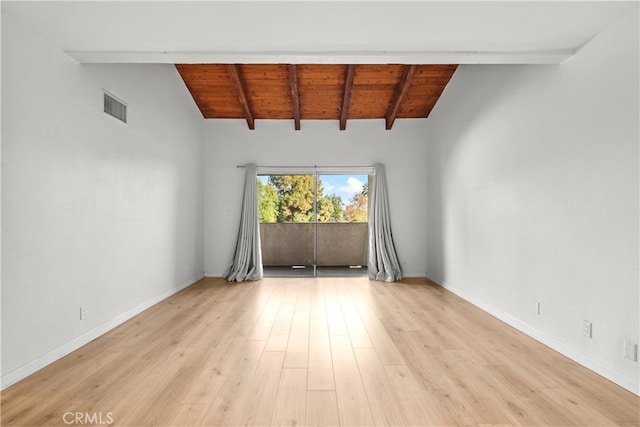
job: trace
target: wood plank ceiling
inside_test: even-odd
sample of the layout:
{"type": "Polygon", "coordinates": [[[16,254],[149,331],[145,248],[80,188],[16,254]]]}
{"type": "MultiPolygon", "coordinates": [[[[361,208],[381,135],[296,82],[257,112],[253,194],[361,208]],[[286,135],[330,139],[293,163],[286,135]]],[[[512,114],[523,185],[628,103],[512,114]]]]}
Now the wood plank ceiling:
{"type": "Polygon", "coordinates": [[[300,120],[314,119],[339,120],[339,130],[346,130],[347,119],[386,119],[386,129],[390,130],[397,118],[427,118],[456,69],[458,65],[404,65],[394,64],[372,65],[268,64],[177,64],[176,67],[204,118],[213,119],[217,118],[246,119],[249,129],[255,129],[255,119],[293,119],[295,129],[300,130],[300,120]]]}

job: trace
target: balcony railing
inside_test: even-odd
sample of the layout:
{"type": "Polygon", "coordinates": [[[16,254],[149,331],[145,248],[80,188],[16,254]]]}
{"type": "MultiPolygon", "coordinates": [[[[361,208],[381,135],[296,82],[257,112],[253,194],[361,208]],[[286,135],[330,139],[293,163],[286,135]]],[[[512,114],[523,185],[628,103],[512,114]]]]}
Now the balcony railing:
{"type": "Polygon", "coordinates": [[[295,265],[306,266],[316,265],[320,267],[341,266],[367,265],[367,244],[368,228],[367,223],[260,223],[263,266],[291,266],[295,265]],[[317,226],[316,252],[316,261],[314,264],[314,234],[317,226]]]}

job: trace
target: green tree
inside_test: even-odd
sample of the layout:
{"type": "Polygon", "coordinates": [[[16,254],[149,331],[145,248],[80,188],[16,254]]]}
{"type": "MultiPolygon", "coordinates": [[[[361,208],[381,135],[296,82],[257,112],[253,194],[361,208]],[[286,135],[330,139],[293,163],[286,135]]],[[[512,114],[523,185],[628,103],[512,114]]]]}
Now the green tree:
{"type": "Polygon", "coordinates": [[[269,223],[273,223],[277,221],[279,203],[278,194],[274,186],[268,183],[264,184],[258,180],[257,185],[259,218],[260,222],[269,223]]]}
{"type": "MultiPolygon", "coordinates": [[[[314,218],[313,201],[314,175],[270,175],[267,184],[258,183],[259,203],[259,213],[261,222],[312,222],[314,218]]],[[[318,178],[317,187],[317,222],[345,222],[345,210],[341,197],[334,194],[325,197],[322,181],[318,178]]]]}
{"type": "Polygon", "coordinates": [[[345,222],[345,212],[343,203],[341,197],[337,195],[333,194],[325,198],[330,201],[333,206],[333,211],[330,218],[329,222],[345,222]]]}
{"type": "Polygon", "coordinates": [[[318,199],[317,222],[322,223],[331,222],[334,215],[334,206],[329,197],[323,197],[318,199]]]}
{"type": "Polygon", "coordinates": [[[369,185],[365,184],[361,192],[353,196],[345,209],[345,217],[346,221],[351,222],[366,222],[368,219],[368,186],[369,185]]]}
{"type": "Polygon", "coordinates": [[[269,182],[275,189],[278,195],[279,203],[277,217],[277,222],[312,222],[314,213],[313,209],[314,195],[313,197],[314,183],[314,175],[270,175],[269,182]]]}

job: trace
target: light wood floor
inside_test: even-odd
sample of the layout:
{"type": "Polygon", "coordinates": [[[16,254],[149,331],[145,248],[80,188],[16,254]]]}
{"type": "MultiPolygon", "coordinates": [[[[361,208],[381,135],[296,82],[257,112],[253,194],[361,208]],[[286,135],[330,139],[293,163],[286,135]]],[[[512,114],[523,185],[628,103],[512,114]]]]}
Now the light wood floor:
{"type": "Polygon", "coordinates": [[[67,411],[103,417],[97,420],[127,426],[343,425],[439,426],[460,425],[609,425],[639,426],[639,398],[520,333],[425,279],[392,284],[370,282],[364,278],[266,279],[260,282],[233,284],[217,279],[206,279],[169,298],[98,339],[2,392],[2,426],[66,425],[63,418],[67,411]]]}

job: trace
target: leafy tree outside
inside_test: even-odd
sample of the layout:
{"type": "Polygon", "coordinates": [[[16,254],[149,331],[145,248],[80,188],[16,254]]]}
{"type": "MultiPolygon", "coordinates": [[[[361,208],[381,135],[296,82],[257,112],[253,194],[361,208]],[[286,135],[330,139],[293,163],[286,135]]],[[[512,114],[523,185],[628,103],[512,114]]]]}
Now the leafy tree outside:
{"type": "Polygon", "coordinates": [[[257,181],[258,197],[259,222],[272,223],[277,221],[277,214],[279,203],[278,195],[275,188],[271,185],[261,183],[263,182],[257,181]]]}
{"type": "Polygon", "coordinates": [[[268,180],[270,185],[274,187],[277,193],[279,201],[277,213],[277,222],[300,222],[304,223],[313,221],[313,208],[314,198],[313,194],[314,188],[314,176],[310,175],[271,175],[268,180]]]}
{"type": "Polygon", "coordinates": [[[333,212],[328,222],[344,222],[345,220],[344,206],[341,197],[337,195],[333,194],[325,198],[330,201],[333,206],[333,212]]]}
{"type": "MultiPolygon", "coordinates": [[[[260,222],[297,222],[304,223],[313,222],[314,218],[313,201],[314,175],[271,175],[265,184],[258,180],[259,214],[260,222]]],[[[361,192],[353,196],[345,208],[341,197],[335,194],[325,195],[322,181],[318,178],[317,197],[317,222],[367,222],[368,186],[364,185],[361,192]]]]}
{"type": "Polygon", "coordinates": [[[353,196],[345,210],[345,218],[347,222],[366,222],[367,218],[368,208],[367,210],[368,203],[368,199],[367,195],[361,193],[353,196]]]}

